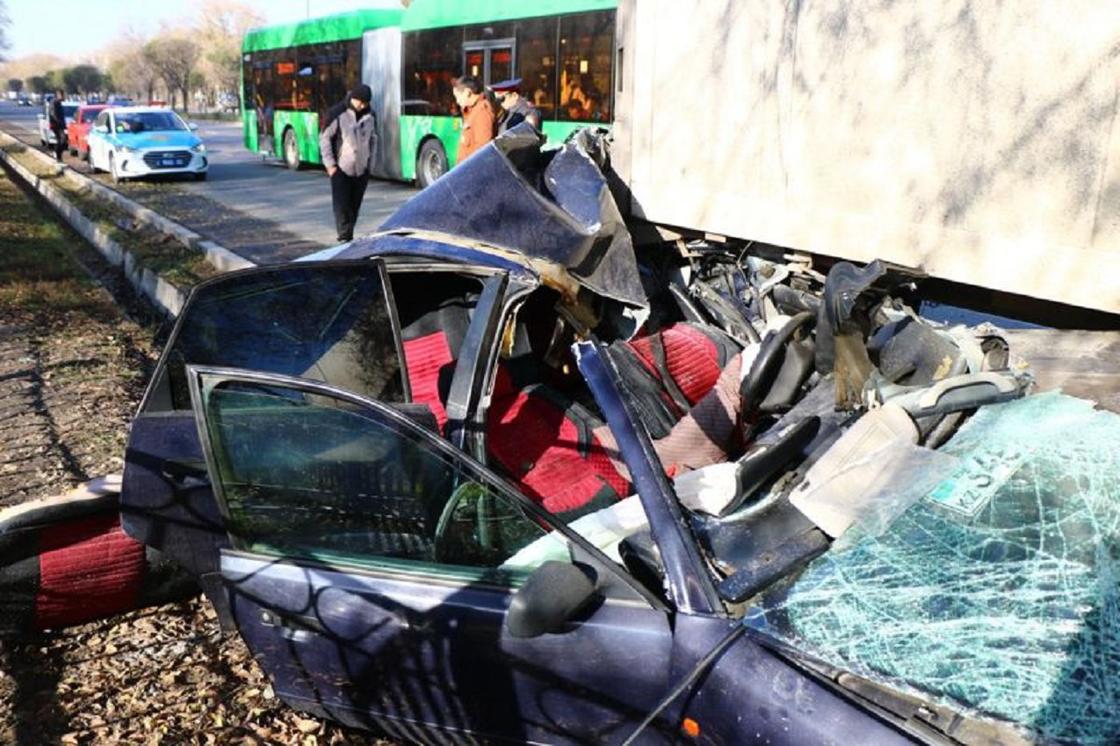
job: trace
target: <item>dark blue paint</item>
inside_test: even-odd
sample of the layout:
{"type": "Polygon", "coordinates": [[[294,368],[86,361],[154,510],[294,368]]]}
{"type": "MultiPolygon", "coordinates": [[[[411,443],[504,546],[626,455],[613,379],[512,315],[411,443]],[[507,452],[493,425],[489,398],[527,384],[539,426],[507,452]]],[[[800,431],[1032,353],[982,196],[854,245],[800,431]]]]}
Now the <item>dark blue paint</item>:
{"type": "Polygon", "coordinates": [[[626,463],[648,519],[664,565],[670,598],[683,613],[714,614],[722,611],[721,602],[694,539],[690,534],[680,506],[654,452],[648,434],[639,430],[635,423],[639,421],[620,393],[618,373],[608,357],[601,354],[594,343],[584,342],[577,345],[577,363],[610,427],[626,463]]]}

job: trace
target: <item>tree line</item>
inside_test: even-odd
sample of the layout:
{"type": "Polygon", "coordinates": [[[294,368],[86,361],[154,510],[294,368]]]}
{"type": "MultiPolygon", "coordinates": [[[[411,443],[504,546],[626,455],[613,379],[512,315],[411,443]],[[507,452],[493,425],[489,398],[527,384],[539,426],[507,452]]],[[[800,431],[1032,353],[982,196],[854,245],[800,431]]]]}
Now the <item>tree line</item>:
{"type": "MultiPolygon", "coordinates": [[[[246,30],[264,21],[256,11],[236,0],[203,0],[196,3],[192,19],[175,25],[166,25],[150,37],[128,32],[80,64],[66,65],[52,55],[37,55],[4,64],[0,79],[6,78],[8,91],[40,93],[61,89],[70,95],[117,94],[147,101],[162,98],[174,106],[187,110],[193,105],[213,106],[221,94],[236,94],[240,87],[240,58],[241,40],[246,30]]],[[[3,15],[3,4],[0,0],[0,19],[3,15]]]]}

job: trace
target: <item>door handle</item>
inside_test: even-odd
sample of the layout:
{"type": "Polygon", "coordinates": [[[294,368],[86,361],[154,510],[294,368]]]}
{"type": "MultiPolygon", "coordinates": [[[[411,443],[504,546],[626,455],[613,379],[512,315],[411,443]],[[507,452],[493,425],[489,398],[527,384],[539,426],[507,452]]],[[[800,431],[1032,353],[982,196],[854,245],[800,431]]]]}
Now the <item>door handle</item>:
{"type": "Polygon", "coordinates": [[[164,459],[160,466],[160,473],[166,478],[178,484],[182,484],[188,479],[192,478],[203,481],[208,481],[208,474],[206,462],[200,459],[164,459]]]}
{"type": "Polygon", "coordinates": [[[295,642],[303,642],[311,640],[314,636],[328,634],[326,629],[318,618],[309,615],[289,614],[283,614],[268,610],[262,610],[259,617],[261,626],[267,627],[278,628],[281,638],[295,642]]]}

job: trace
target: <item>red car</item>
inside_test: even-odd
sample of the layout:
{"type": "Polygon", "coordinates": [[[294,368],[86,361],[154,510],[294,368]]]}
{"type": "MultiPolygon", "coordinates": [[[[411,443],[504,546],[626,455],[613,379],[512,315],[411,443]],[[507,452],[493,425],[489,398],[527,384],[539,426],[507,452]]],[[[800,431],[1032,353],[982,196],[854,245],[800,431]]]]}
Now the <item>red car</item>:
{"type": "Polygon", "coordinates": [[[73,118],[67,125],[67,136],[70,155],[79,156],[86,161],[89,156],[89,149],[87,137],[90,129],[99,112],[110,107],[106,104],[97,104],[93,105],[83,105],[79,107],[73,118]]]}

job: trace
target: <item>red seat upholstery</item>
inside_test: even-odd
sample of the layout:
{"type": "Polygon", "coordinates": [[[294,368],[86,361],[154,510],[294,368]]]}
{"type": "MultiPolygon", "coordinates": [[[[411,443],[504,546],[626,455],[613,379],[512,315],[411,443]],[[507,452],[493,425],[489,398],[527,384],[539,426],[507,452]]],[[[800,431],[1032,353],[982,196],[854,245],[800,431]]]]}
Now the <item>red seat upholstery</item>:
{"type": "Polygon", "coordinates": [[[618,367],[630,395],[654,439],[666,436],[672,426],[713,388],[722,370],[739,351],[739,345],[717,329],[702,325],[682,322],[649,335],[626,342],[617,342],[611,345],[609,353],[618,367]]]}
{"type": "Polygon", "coordinates": [[[444,371],[450,366],[453,372],[454,360],[445,331],[438,331],[403,341],[405,360],[414,402],[427,404],[435,414],[441,433],[447,420],[447,413],[440,395],[439,384],[441,376],[451,375],[444,371]]]}
{"type": "Polygon", "coordinates": [[[554,389],[543,385],[532,385],[520,390],[509,390],[507,377],[500,375],[487,417],[487,448],[492,459],[521,487],[523,492],[551,512],[569,520],[613,503],[632,492],[628,480],[618,473],[593,431],[604,424],[586,408],[568,399],[554,389]]]}

